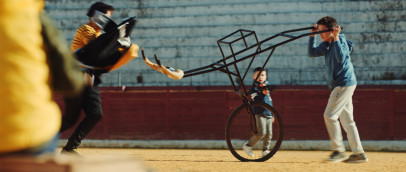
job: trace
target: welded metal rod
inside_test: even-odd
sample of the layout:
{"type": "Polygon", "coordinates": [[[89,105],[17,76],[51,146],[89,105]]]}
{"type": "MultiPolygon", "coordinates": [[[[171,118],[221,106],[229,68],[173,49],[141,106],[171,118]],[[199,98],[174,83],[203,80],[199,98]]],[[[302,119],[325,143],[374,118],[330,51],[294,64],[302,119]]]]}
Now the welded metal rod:
{"type": "MultiPolygon", "coordinates": [[[[295,32],[299,31],[308,30],[312,29],[314,27],[307,27],[303,28],[295,29],[285,31],[274,35],[259,42],[248,47],[244,49],[234,53],[212,64],[194,69],[189,70],[184,72],[184,78],[219,70],[242,61],[255,56],[276,48],[277,47],[306,36],[310,36],[310,35],[323,33],[332,31],[332,29],[310,33],[307,33],[296,36],[288,35],[287,33],[295,32]],[[221,64],[225,64],[226,60],[227,60],[247,51],[253,48],[258,47],[267,42],[279,36],[287,37],[291,39],[289,39],[276,44],[270,46],[266,48],[261,48],[258,52],[258,48],[256,52],[236,60],[225,65],[221,65],[221,64]],[[214,67],[214,65],[218,65],[220,67],[214,67]]],[[[241,29],[234,32],[219,40],[218,44],[221,43],[233,43],[236,41],[228,42],[222,41],[226,38],[240,31],[248,32],[252,32],[237,39],[240,40],[244,38],[249,35],[251,35],[255,32],[247,30],[241,29]]]]}

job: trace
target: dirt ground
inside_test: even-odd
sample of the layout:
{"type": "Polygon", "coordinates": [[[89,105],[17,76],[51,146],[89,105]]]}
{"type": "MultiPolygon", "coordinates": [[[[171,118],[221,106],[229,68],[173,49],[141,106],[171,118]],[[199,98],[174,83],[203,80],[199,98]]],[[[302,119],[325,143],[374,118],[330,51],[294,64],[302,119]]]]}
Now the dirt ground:
{"type": "Polygon", "coordinates": [[[212,171],[230,172],[249,171],[338,171],[402,171],[406,171],[406,153],[402,152],[366,152],[369,159],[369,163],[354,164],[340,163],[329,163],[322,161],[331,153],[326,151],[279,151],[269,160],[265,162],[241,162],[234,158],[228,150],[201,150],[179,149],[110,149],[82,148],[78,151],[86,158],[90,158],[95,157],[99,158],[104,157],[108,158],[114,156],[133,156],[140,160],[146,166],[154,171],[161,172],[189,172],[212,171]]]}

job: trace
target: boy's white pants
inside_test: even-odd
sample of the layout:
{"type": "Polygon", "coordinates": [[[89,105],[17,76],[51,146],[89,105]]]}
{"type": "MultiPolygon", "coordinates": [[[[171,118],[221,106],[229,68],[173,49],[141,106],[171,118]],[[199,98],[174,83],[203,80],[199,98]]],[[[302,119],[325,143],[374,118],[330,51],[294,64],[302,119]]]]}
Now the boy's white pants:
{"type": "Polygon", "coordinates": [[[325,122],[330,138],[332,150],[341,152],[345,152],[345,147],[343,143],[343,139],[340,125],[337,119],[339,119],[346,133],[351,149],[354,154],[359,154],[364,152],[360,139],[356,125],[353,118],[353,110],[352,97],[356,87],[356,85],[351,86],[335,87],[332,91],[329,98],[327,106],[324,113],[324,118],[325,122]]]}

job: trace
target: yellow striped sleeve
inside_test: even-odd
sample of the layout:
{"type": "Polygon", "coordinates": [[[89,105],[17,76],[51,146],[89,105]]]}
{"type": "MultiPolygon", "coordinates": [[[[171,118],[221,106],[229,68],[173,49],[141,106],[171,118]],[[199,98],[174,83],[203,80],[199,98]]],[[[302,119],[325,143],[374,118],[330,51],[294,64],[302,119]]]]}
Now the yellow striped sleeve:
{"type": "Polygon", "coordinates": [[[84,25],[83,25],[77,29],[76,33],[71,45],[71,51],[73,52],[80,48],[84,47],[86,45],[91,41],[97,38],[100,34],[100,32],[98,32],[90,26],[86,24],[84,25]]]}

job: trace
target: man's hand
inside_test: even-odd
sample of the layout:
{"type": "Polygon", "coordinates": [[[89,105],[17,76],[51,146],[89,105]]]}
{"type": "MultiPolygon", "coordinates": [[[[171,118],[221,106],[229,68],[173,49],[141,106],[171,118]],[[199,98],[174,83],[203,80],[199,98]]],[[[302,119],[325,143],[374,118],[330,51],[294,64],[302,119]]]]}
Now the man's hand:
{"type": "MultiPolygon", "coordinates": [[[[313,32],[317,32],[318,30],[318,26],[319,25],[315,24],[313,25],[313,29],[311,29],[312,34],[313,32]]],[[[316,36],[314,35],[316,34],[313,34],[309,36],[313,37],[316,36]]]]}
{"type": "Polygon", "coordinates": [[[338,24],[337,26],[335,26],[331,29],[333,29],[332,34],[332,35],[334,39],[334,41],[338,41],[339,39],[339,34],[341,30],[341,28],[338,24]]]}

